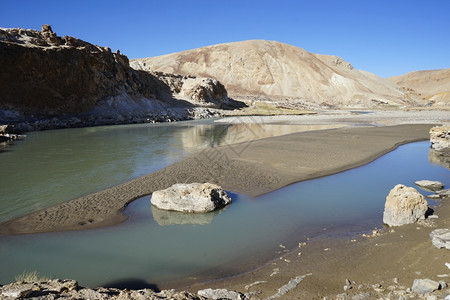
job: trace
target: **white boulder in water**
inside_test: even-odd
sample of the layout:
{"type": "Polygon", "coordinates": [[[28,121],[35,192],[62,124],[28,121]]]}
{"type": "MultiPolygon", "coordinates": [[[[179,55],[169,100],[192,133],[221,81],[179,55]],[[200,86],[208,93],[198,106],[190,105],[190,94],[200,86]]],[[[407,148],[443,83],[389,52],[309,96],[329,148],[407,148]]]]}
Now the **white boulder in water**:
{"type": "Polygon", "coordinates": [[[225,206],[231,203],[231,199],[227,193],[218,185],[209,183],[192,183],[188,184],[176,184],[166,189],[153,192],[151,199],[151,203],[155,206],[160,209],[184,212],[197,213],[202,213],[215,210],[225,206]]]}
{"type": "Polygon", "coordinates": [[[428,209],[428,205],[426,199],[414,188],[398,184],[390,192],[386,198],[385,207],[383,215],[383,222],[390,226],[399,226],[416,222],[425,219],[425,214],[428,209]]]}

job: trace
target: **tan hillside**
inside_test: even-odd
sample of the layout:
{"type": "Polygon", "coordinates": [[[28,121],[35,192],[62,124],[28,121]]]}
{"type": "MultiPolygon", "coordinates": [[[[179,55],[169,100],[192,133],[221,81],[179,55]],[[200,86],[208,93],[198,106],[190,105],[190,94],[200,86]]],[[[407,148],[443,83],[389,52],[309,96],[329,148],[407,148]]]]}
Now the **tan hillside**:
{"type": "Polygon", "coordinates": [[[349,63],[336,56],[313,54],[300,48],[278,42],[259,40],[246,41],[216,45],[157,57],[131,60],[130,65],[136,69],[159,71],[184,75],[190,75],[215,78],[224,84],[230,96],[237,97],[244,95],[256,95],[274,99],[281,97],[287,97],[324,105],[367,107],[382,105],[399,105],[410,104],[411,100],[400,88],[391,82],[368,72],[354,69],[349,63]]]}
{"type": "Polygon", "coordinates": [[[404,75],[387,78],[389,80],[397,84],[405,89],[411,89],[420,94],[421,98],[430,105],[437,106],[450,106],[450,69],[442,69],[440,70],[431,70],[410,72],[404,75]]]}

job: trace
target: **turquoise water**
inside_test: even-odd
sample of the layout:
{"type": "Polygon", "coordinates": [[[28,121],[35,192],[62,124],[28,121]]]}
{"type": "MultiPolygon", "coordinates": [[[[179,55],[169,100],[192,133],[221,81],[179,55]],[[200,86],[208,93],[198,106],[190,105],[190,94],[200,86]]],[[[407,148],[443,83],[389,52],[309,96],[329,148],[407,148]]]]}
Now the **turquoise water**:
{"type": "MultiPolygon", "coordinates": [[[[335,234],[338,230],[342,234],[359,232],[382,226],[382,215],[385,198],[391,188],[399,183],[414,187],[414,181],[424,179],[439,180],[450,186],[450,171],[440,166],[431,164],[428,159],[428,141],[405,145],[365,166],[335,175],[298,183],[256,198],[232,193],[233,204],[220,211],[200,216],[166,212],[150,207],[150,196],[132,202],[125,211],[130,217],[129,221],[116,226],[85,231],[52,233],[20,236],[0,237],[0,255],[3,259],[0,271],[0,283],[6,283],[25,270],[37,270],[43,275],[60,278],[75,278],[83,285],[92,287],[99,286],[154,287],[163,288],[175,286],[183,282],[223,277],[245,271],[253,265],[264,262],[276,256],[281,244],[295,248],[299,241],[322,234],[335,234]]],[[[169,160],[178,159],[196,147],[186,146],[199,134],[190,135],[186,133],[193,131],[170,126],[161,133],[169,143],[174,143],[173,150],[168,151],[168,145],[161,145],[161,153],[168,152],[170,157],[159,165],[160,159],[144,167],[139,163],[124,163],[125,173],[117,181],[123,180],[162,166],[169,160]],[[184,139],[177,134],[185,130],[184,139]]],[[[130,153],[138,153],[135,161],[152,159],[139,152],[146,152],[149,137],[144,137],[145,142],[130,153]]],[[[112,144],[99,138],[98,145],[105,145],[106,154],[112,144]]],[[[208,135],[217,141],[217,132],[208,127],[208,135]]],[[[130,159],[127,155],[110,153],[123,158],[130,159]]],[[[210,143],[211,138],[205,138],[206,144],[210,143]]]]}

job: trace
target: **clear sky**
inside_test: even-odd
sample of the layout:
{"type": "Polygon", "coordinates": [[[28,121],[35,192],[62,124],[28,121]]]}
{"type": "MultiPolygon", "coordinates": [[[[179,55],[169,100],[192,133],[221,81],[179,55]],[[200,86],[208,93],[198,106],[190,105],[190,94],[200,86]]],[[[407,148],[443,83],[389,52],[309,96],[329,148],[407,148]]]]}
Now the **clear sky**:
{"type": "Polygon", "coordinates": [[[50,24],[58,36],[71,35],[97,45],[110,47],[114,51],[118,49],[130,58],[138,58],[161,55],[215,44],[253,39],[275,40],[297,46],[314,53],[337,55],[351,63],[355,68],[368,71],[383,77],[398,75],[417,70],[450,68],[450,0],[315,0],[303,1],[273,0],[241,1],[229,0],[224,1],[206,0],[120,0],[88,0],[67,1],[63,0],[0,0],[0,27],[17,27],[40,30],[42,24],[50,24]]]}

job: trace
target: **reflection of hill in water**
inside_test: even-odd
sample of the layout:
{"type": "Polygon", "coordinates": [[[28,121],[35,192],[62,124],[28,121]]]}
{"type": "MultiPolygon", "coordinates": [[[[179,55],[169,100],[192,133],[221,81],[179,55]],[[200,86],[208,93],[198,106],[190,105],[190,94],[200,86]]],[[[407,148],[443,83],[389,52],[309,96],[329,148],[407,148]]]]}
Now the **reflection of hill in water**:
{"type": "Polygon", "coordinates": [[[440,165],[450,170],[450,150],[444,151],[437,151],[433,149],[430,148],[428,157],[430,162],[437,165],[440,165]]]}
{"type": "Polygon", "coordinates": [[[245,142],[259,139],[283,135],[299,132],[310,131],[342,127],[341,125],[287,125],[273,124],[243,123],[241,124],[202,125],[190,127],[185,130],[178,132],[180,135],[179,139],[185,149],[197,148],[200,144],[204,148],[245,142]]]}
{"type": "Polygon", "coordinates": [[[214,217],[221,213],[225,208],[211,212],[199,214],[191,213],[187,213],[172,211],[168,211],[159,209],[153,206],[151,208],[154,220],[161,226],[176,225],[185,225],[189,224],[206,225],[211,223],[214,217]]]}

